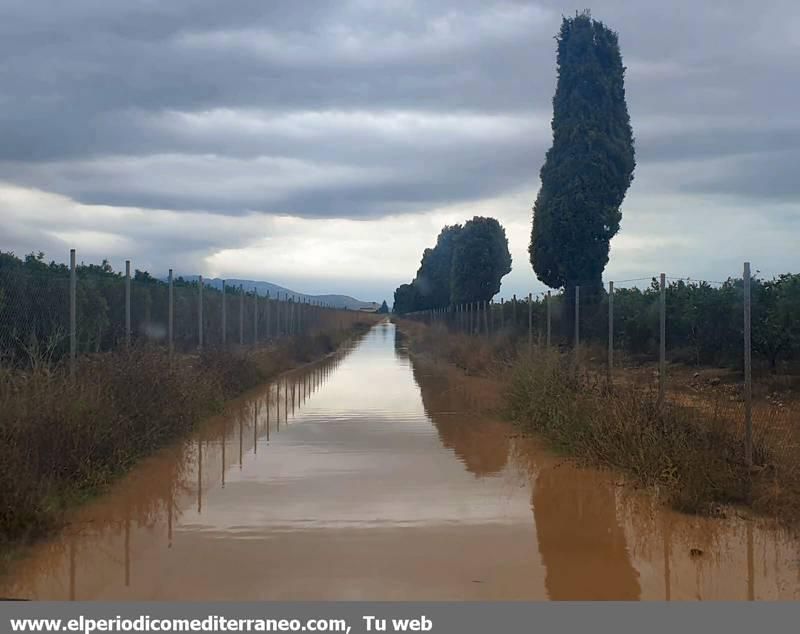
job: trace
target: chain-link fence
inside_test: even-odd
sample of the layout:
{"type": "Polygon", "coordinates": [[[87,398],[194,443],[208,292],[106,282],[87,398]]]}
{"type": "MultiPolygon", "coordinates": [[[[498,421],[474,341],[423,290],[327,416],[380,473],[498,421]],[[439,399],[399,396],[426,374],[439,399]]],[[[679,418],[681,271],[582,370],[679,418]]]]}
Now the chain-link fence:
{"type": "Polygon", "coordinates": [[[107,352],[125,346],[146,344],[162,346],[171,352],[190,353],[209,347],[262,345],[282,338],[314,334],[324,330],[347,328],[359,319],[359,311],[338,309],[287,293],[283,296],[260,295],[257,290],[223,284],[221,288],[210,287],[201,277],[197,280],[174,279],[171,270],[167,282],[138,271],[131,275],[130,263],[126,263],[126,273],[116,273],[107,265],[76,265],[74,250],[70,266],[48,265],[36,259],[21,261],[14,258],[0,260],[0,365],[15,366],[74,359],[79,354],[107,352]]]}
{"type": "MultiPolygon", "coordinates": [[[[70,303],[69,276],[63,274],[23,273],[2,267],[0,271],[0,356],[0,361],[21,358],[39,360],[43,358],[60,357],[69,352],[69,336],[70,328],[69,309],[70,303]]],[[[81,296],[80,301],[86,301],[81,296]]]]}
{"type": "Polygon", "coordinates": [[[792,396],[800,385],[800,275],[785,274],[768,281],[752,277],[748,263],[741,274],[722,281],[657,276],[609,282],[607,289],[574,287],[563,291],[532,294],[526,298],[461,304],[409,314],[410,318],[447,327],[451,331],[489,339],[511,340],[516,351],[534,356],[550,348],[571,356],[578,371],[620,389],[635,387],[649,389],[661,403],[665,400],[700,407],[726,408],[744,427],[742,432],[748,439],[748,458],[752,458],[752,450],[753,418],[774,430],[785,427],[787,445],[797,448],[799,442],[791,412],[799,409],[792,396]]]}

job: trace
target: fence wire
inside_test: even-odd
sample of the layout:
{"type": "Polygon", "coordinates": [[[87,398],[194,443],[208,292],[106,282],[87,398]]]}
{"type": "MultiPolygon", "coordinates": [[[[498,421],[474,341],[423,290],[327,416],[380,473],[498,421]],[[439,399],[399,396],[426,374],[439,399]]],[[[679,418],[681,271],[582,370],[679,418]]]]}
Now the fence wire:
{"type": "Polygon", "coordinates": [[[17,269],[0,268],[0,362],[15,364],[42,358],[59,358],[69,352],[69,334],[70,330],[69,313],[69,275],[33,273],[17,269]]]}
{"type": "Polygon", "coordinates": [[[195,353],[200,349],[239,345],[263,345],[281,338],[316,334],[322,330],[349,327],[358,320],[359,311],[337,309],[284,295],[280,298],[260,295],[253,289],[229,286],[215,288],[204,283],[176,278],[171,284],[138,271],[129,275],[115,273],[107,264],[70,267],[45,263],[38,259],[0,258],[0,365],[19,367],[45,362],[57,362],[80,355],[106,352],[130,345],[154,345],[180,353],[195,353]]]}
{"type": "Polygon", "coordinates": [[[800,275],[785,274],[768,281],[742,275],[723,281],[661,275],[614,281],[606,288],[576,288],[496,301],[466,303],[413,313],[408,317],[469,335],[485,335],[489,340],[534,355],[547,347],[572,356],[580,370],[620,387],[636,385],[657,392],[659,401],[712,409],[727,420],[735,421],[743,437],[779,430],[787,436],[781,446],[795,451],[800,445],[800,429],[790,413],[798,408],[794,394],[800,386],[800,275]],[[483,305],[489,313],[487,330],[477,317],[483,305]]]}

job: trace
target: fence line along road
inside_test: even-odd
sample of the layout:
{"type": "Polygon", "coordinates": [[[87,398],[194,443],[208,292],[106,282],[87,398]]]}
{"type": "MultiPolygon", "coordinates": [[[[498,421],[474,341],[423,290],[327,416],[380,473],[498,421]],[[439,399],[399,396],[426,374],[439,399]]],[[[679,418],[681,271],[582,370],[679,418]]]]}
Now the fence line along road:
{"type": "Polygon", "coordinates": [[[240,346],[254,346],[289,337],[315,334],[324,329],[344,329],[357,320],[361,311],[335,308],[329,305],[285,293],[273,297],[223,282],[220,289],[207,285],[201,276],[195,281],[176,279],[171,268],[166,283],[138,270],[132,277],[130,260],[126,260],[124,274],[115,273],[107,266],[77,266],[76,251],[71,249],[68,269],[63,266],[31,268],[24,266],[6,266],[0,269],[0,364],[17,364],[43,357],[54,360],[67,359],[73,374],[77,356],[82,353],[107,351],[144,342],[165,345],[171,357],[175,352],[195,352],[206,347],[230,346],[235,341],[240,346]]]}
{"type": "MultiPolygon", "coordinates": [[[[753,321],[753,282],[749,263],[745,262],[741,278],[734,277],[724,282],[671,278],[662,273],[657,277],[609,282],[607,292],[589,288],[584,295],[580,286],[558,293],[529,293],[526,299],[472,301],[407,313],[405,317],[475,337],[510,337],[519,352],[525,340],[527,353],[532,356],[540,348],[555,348],[572,353],[576,368],[583,363],[582,357],[591,352],[590,363],[604,354],[605,375],[609,385],[615,381],[615,367],[646,367],[650,362],[657,368],[657,401],[661,407],[667,397],[668,360],[687,362],[700,368],[726,366],[742,371],[742,384],[730,398],[744,404],[745,460],[751,466],[753,461],[753,406],[752,397],[753,341],[759,341],[758,354],[762,366],[776,368],[775,349],[781,350],[780,333],[773,328],[776,318],[768,311],[779,311],[773,282],[765,283],[755,279],[759,291],[758,324],[753,321]],[[651,280],[650,288],[622,285],[651,280]]],[[[784,355],[786,363],[800,361],[799,348],[784,355]]],[[[800,314],[793,314],[789,319],[800,332],[800,314]]],[[[789,307],[800,306],[800,298],[795,298],[789,307]]],[[[691,380],[702,381],[697,371],[691,380]]]]}

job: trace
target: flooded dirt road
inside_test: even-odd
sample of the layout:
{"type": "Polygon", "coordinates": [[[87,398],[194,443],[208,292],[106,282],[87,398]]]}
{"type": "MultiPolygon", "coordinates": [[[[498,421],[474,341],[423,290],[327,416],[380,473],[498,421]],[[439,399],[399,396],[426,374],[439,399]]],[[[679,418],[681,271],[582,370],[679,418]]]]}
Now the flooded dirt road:
{"type": "Polygon", "coordinates": [[[225,415],[208,423],[194,437],[151,458],[103,496],[77,511],[63,532],[34,548],[0,579],[0,596],[40,599],[120,600],[464,599],[800,599],[800,551],[796,542],[779,532],[740,519],[712,520],[677,515],[615,481],[615,475],[582,469],[540,448],[534,440],[519,437],[512,427],[486,411],[494,407],[495,389],[480,380],[462,378],[451,370],[410,360],[392,324],[382,323],[357,342],[328,359],[288,375],[234,403],[225,415]]]}

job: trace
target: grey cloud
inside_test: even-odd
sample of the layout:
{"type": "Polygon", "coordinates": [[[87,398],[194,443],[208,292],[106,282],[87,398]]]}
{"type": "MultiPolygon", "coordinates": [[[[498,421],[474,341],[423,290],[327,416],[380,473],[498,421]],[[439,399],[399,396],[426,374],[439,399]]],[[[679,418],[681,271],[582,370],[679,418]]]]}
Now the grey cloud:
{"type": "MultiPolygon", "coordinates": [[[[414,212],[534,187],[549,139],[549,117],[555,81],[555,35],[564,5],[553,0],[486,3],[480,0],[406,2],[246,0],[232,4],[209,0],[171,2],[86,0],[47,4],[8,0],[0,6],[0,180],[70,196],[80,202],[240,215],[252,210],[312,217],[370,218],[414,212]],[[431,118],[433,125],[416,125],[412,117],[386,129],[324,115],[357,112],[386,117],[398,112],[431,118]],[[508,124],[520,128],[468,135],[473,126],[508,124]],[[187,115],[207,118],[209,126],[192,127],[180,118],[187,115]],[[321,113],[323,122],[291,119],[299,113],[321,113]],[[208,114],[228,110],[233,121],[218,122],[208,114]],[[255,128],[235,124],[257,112],[255,128]],[[207,169],[208,160],[218,161],[219,169],[207,169]],[[297,169],[269,167],[287,162],[297,169]]],[[[667,164],[683,179],[669,184],[673,191],[796,200],[792,169],[800,138],[795,75],[796,44],[781,24],[799,11],[790,1],[726,3],[727,8],[684,0],[667,3],[600,0],[593,13],[619,31],[624,58],[629,67],[627,87],[642,183],[667,164]],[[714,161],[728,161],[731,171],[715,173],[714,161]]]]}
{"type": "MultiPolygon", "coordinates": [[[[699,174],[686,180],[682,187],[684,191],[706,194],[724,194],[749,200],[754,205],[758,201],[777,201],[800,202],[800,183],[798,179],[798,165],[800,161],[800,148],[796,143],[792,149],[785,151],[780,150],[758,153],[745,154],[728,160],[704,174],[699,174]]],[[[793,213],[786,214],[786,219],[795,222],[800,221],[800,208],[796,208],[793,213]]]]}
{"type": "MultiPolygon", "coordinates": [[[[78,2],[47,13],[28,4],[16,3],[5,19],[0,54],[13,60],[0,75],[9,95],[0,114],[1,176],[16,183],[62,193],[83,202],[240,213],[248,209],[312,216],[367,217],[420,209],[427,205],[464,200],[478,193],[496,193],[509,184],[518,186],[537,172],[535,153],[521,149],[529,139],[500,140],[492,145],[462,141],[445,130],[424,133],[441,147],[431,149],[423,136],[413,148],[414,130],[403,139],[372,139],[365,133],[343,141],[334,134],[314,145],[277,138],[229,140],[223,130],[217,139],[193,140],[152,124],[164,111],[199,112],[219,108],[269,108],[279,115],[301,110],[413,110],[447,112],[457,109],[502,114],[532,102],[531,85],[553,83],[548,74],[534,74],[528,83],[496,69],[516,65],[524,54],[525,23],[550,37],[554,14],[531,6],[511,4],[487,8],[481,3],[416,3],[403,10],[359,9],[360,3],[312,3],[297,11],[297,3],[244,3],[232,11],[214,4],[135,3],[115,11],[107,3],[78,2]],[[294,195],[272,197],[248,194],[223,193],[186,186],[180,173],[173,174],[173,191],[154,190],[152,182],[169,178],[169,172],[147,176],[134,171],[121,188],[100,168],[89,174],[85,167],[66,174],[61,164],[96,159],[199,152],[225,156],[288,157],[330,163],[331,158],[354,169],[377,165],[399,176],[341,187],[310,185],[294,195]],[[276,38],[278,51],[265,55],[258,47],[259,38],[276,38]],[[523,155],[527,160],[509,172],[507,157],[523,155]]],[[[273,176],[254,174],[252,184],[273,176]]]]}

